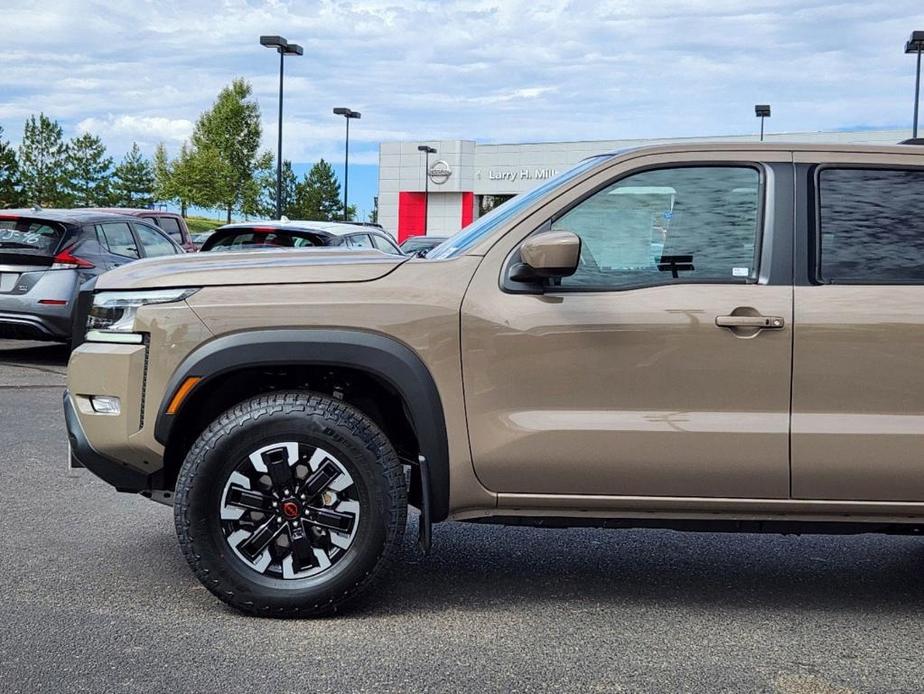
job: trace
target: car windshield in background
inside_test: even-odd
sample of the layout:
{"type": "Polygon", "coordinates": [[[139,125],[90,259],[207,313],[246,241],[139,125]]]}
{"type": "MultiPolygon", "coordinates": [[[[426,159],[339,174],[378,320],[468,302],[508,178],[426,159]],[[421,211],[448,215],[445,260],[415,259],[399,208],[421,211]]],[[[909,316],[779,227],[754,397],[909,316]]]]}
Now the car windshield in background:
{"type": "Polygon", "coordinates": [[[58,226],[35,220],[19,218],[4,218],[0,215],[0,253],[11,252],[24,255],[45,256],[53,256],[63,234],[63,229],[58,226]]]}
{"type": "Polygon", "coordinates": [[[212,251],[248,251],[252,250],[289,248],[294,249],[324,245],[322,241],[318,236],[307,233],[293,233],[289,231],[279,232],[275,230],[258,230],[242,228],[231,232],[215,232],[203,245],[201,250],[205,252],[212,251]]]}
{"type": "Polygon", "coordinates": [[[608,154],[591,157],[582,161],[574,167],[556,176],[527,192],[516,196],[492,210],[455,235],[451,237],[428,253],[426,257],[430,259],[451,258],[462,254],[499,226],[552,191],[613,155],[608,154]]]}
{"type": "Polygon", "coordinates": [[[406,253],[414,253],[423,249],[431,249],[443,243],[447,237],[436,237],[420,236],[410,238],[400,245],[401,250],[406,253]]]}

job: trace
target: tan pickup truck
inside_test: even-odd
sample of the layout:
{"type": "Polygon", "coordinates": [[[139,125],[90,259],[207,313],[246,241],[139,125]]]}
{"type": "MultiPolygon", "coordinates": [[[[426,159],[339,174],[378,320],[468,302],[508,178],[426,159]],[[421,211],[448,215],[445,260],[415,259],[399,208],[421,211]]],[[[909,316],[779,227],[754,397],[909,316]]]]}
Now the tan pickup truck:
{"type": "Polygon", "coordinates": [[[420,259],[340,248],[180,256],[142,261],[104,275],[80,299],[87,332],[70,359],[65,409],[74,465],[85,467],[118,488],[173,505],[180,544],[196,575],[216,596],[249,613],[285,616],[329,613],[365,591],[397,553],[410,504],[420,510],[420,542],[429,548],[431,524],[447,520],[526,524],[790,532],[919,532],[924,519],[924,150],[914,146],[817,146],[756,143],[658,146],[596,156],[497,208],[420,259]]]}

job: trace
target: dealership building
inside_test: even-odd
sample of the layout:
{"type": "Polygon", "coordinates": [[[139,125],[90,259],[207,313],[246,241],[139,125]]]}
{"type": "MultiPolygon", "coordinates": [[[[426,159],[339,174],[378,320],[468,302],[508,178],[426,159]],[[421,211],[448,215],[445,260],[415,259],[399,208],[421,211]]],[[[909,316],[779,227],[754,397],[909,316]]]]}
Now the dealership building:
{"type": "MultiPolygon", "coordinates": [[[[426,233],[433,235],[451,235],[497,204],[542,182],[589,156],[609,151],[654,144],[698,142],[754,142],[755,135],[700,138],[559,142],[516,144],[480,144],[470,140],[445,140],[384,143],[380,145],[378,201],[379,223],[401,241],[410,236],[426,233]],[[436,154],[429,154],[429,170],[425,176],[427,154],[417,149],[423,145],[436,149],[436,154]]],[[[765,141],[823,143],[894,144],[911,137],[910,129],[768,134],[765,141]]]]}

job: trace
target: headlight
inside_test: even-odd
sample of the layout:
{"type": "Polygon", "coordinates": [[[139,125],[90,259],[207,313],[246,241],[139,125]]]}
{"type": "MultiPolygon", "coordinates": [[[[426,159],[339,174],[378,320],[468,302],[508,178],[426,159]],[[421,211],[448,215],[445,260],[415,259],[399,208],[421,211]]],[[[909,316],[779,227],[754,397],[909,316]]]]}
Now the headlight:
{"type": "Polygon", "coordinates": [[[138,343],[142,342],[141,335],[133,334],[135,317],[138,309],[144,305],[169,303],[183,300],[199,290],[192,288],[180,288],[143,291],[129,291],[121,292],[105,291],[94,295],[87,321],[87,341],[97,341],[138,343]]]}

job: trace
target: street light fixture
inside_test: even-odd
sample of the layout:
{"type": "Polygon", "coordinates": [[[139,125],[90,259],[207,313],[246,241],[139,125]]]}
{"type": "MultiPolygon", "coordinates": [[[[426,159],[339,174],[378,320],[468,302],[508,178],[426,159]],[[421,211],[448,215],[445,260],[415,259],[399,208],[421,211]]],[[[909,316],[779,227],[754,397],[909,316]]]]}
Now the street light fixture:
{"type": "Polygon", "coordinates": [[[914,104],[913,127],[913,139],[916,139],[918,135],[918,121],[920,90],[921,70],[921,57],[924,50],[924,31],[913,31],[905,46],[905,54],[917,54],[917,61],[914,104]]]}
{"type": "Polygon", "coordinates": [[[333,108],[333,114],[344,116],[346,123],[345,158],[344,181],[343,221],[348,221],[348,194],[349,138],[349,128],[351,119],[361,119],[361,113],[344,107],[333,108]]]}
{"type": "Polygon", "coordinates": [[[764,141],[764,119],[771,116],[771,109],[770,105],[755,105],[755,113],[756,117],[760,118],[761,125],[760,134],[760,141],[764,141]]]}
{"type": "Polygon", "coordinates": [[[276,204],[276,218],[281,220],[282,214],[282,129],[283,107],[283,71],[284,59],[285,55],[296,56],[303,56],[303,49],[301,45],[290,43],[283,37],[275,35],[262,35],[260,39],[260,44],[267,47],[276,49],[280,56],[279,81],[279,91],[277,159],[276,204]]]}
{"type": "Polygon", "coordinates": [[[429,183],[429,155],[438,153],[435,148],[425,145],[420,145],[417,149],[421,152],[425,153],[425,205],[424,228],[424,235],[426,236],[428,232],[429,183]]]}

